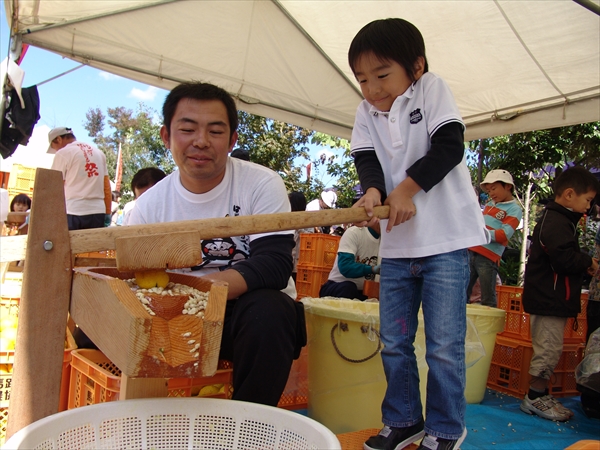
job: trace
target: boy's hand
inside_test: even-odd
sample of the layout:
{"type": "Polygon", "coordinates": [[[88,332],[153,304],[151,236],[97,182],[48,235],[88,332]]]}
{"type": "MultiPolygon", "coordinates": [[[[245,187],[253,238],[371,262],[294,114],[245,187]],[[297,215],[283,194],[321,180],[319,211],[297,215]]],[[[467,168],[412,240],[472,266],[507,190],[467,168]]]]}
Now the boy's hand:
{"type": "Polygon", "coordinates": [[[594,276],[595,275],[597,271],[599,266],[598,263],[598,259],[594,258],[592,260],[592,264],[587,270],[588,274],[592,276],[594,276]]]}
{"type": "Polygon", "coordinates": [[[386,232],[390,232],[394,226],[405,222],[411,219],[416,213],[416,207],[411,198],[422,189],[420,187],[412,178],[408,177],[393,190],[387,198],[384,204],[390,206],[390,210],[388,223],[386,228],[386,232]]]}
{"type": "Polygon", "coordinates": [[[367,214],[371,218],[370,220],[356,223],[354,225],[361,227],[368,226],[373,226],[379,222],[379,218],[373,215],[373,208],[376,206],[381,206],[381,194],[378,189],[374,188],[369,188],[364,194],[352,207],[364,207],[367,214]]]}

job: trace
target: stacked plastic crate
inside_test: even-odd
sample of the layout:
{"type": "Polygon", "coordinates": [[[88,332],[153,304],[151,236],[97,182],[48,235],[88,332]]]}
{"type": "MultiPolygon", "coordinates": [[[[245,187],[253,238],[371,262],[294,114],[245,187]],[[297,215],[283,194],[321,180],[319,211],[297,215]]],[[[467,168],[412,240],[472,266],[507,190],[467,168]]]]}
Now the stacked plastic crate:
{"type": "MultiPolygon", "coordinates": [[[[531,339],[529,314],[524,312],[522,301],[522,287],[508,286],[497,286],[498,308],[506,310],[506,319],[504,331],[497,336],[487,383],[489,388],[517,397],[522,397],[528,392],[530,376],[528,372],[531,358],[533,353],[531,339]]],[[[581,294],[582,311],[577,318],[569,318],[565,327],[563,351],[554,373],[550,381],[550,391],[553,396],[560,397],[578,395],[575,378],[574,371],[583,356],[587,326],[586,311],[588,296],[587,292],[581,294]]]]}
{"type": "Polygon", "coordinates": [[[319,297],[319,292],[320,288],[327,280],[334,263],[339,245],[340,237],[321,233],[302,233],[300,236],[300,244],[297,270],[296,287],[298,295],[298,299],[305,297],[319,297]]]}
{"type": "Polygon", "coordinates": [[[13,164],[9,178],[7,187],[10,201],[15,196],[22,193],[27,195],[32,199],[33,193],[34,183],[36,168],[28,167],[18,164],[13,164]]]}

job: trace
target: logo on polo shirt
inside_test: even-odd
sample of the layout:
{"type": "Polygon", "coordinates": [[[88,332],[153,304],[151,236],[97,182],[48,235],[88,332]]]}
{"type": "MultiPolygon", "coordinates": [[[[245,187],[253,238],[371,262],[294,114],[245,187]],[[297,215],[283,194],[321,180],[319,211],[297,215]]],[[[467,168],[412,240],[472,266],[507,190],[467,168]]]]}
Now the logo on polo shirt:
{"type": "Polygon", "coordinates": [[[419,123],[422,119],[423,117],[421,113],[419,108],[416,109],[410,113],[410,122],[411,124],[415,124],[419,123]]]}
{"type": "Polygon", "coordinates": [[[496,213],[495,218],[498,220],[502,221],[507,215],[506,211],[500,210],[496,213]]]}

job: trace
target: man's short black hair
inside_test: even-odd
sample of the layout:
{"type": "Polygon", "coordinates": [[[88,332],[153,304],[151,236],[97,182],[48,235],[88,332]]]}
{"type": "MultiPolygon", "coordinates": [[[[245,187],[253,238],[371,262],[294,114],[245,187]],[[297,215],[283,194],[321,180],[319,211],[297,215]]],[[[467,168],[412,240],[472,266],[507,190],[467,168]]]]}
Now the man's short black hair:
{"type": "Polygon", "coordinates": [[[411,80],[415,82],[414,71],[414,66],[420,56],[424,58],[424,73],[428,72],[428,65],[426,56],[424,39],[419,30],[412,24],[404,19],[396,18],[388,18],[371,22],[362,28],[353,39],[350,46],[348,56],[349,65],[355,74],[356,65],[360,57],[366,54],[371,53],[380,60],[394,61],[402,66],[411,80]]]}
{"type": "Polygon", "coordinates": [[[592,191],[598,194],[599,190],[599,182],[595,175],[590,172],[582,166],[574,166],[561,173],[555,180],[553,184],[553,187],[555,198],[560,197],[567,189],[572,188],[577,195],[582,195],[592,191]]]}
{"type": "Polygon", "coordinates": [[[233,98],[228,92],[221,88],[210,83],[194,82],[187,82],[179,85],[172,89],[167,96],[163,105],[163,120],[169,134],[172,120],[176,110],[177,106],[182,99],[209,100],[218,100],[222,102],[226,109],[229,121],[230,131],[230,139],[236,131],[238,126],[237,108],[233,98]]]}

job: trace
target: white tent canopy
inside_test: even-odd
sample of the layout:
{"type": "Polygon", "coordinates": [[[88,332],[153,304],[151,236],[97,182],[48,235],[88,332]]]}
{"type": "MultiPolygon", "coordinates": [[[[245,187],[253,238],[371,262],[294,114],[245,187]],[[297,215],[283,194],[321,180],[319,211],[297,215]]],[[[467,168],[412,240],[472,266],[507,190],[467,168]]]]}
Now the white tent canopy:
{"type": "Polygon", "coordinates": [[[599,0],[577,0],[592,4],[589,10],[571,0],[437,0],[356,1],[260,0],[205,1],[165,0],[6,0],[7,18],[13,20],[12,29],[27,43],[103,70],[167,90],[182,81],[199,80],[214,83],[226,89],[237,98],[239,109],[346,138],[350,137],[356,107],[363,98],[347,62],[347,51],[354,34],[367,23],[378,18],[401,17],[415,24],[424,35],[430,70],[442,76],[450,85],[467,126],[466,140],[600,120],[600,17],[591,10],[598,9],[599,0]]]}

